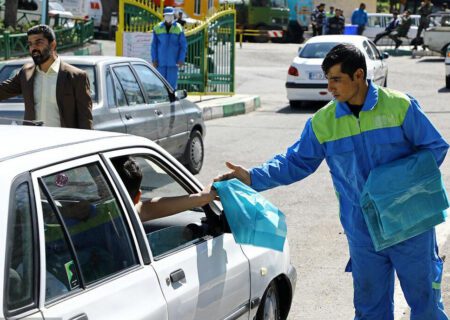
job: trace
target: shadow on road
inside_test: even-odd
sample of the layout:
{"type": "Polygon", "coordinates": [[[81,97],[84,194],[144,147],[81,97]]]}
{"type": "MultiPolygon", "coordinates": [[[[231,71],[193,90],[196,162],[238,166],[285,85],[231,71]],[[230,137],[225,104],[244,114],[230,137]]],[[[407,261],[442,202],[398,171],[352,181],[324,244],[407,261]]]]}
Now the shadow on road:
{"type": "Polygon", "coordinates": [[[300,106],[293,108],[288,105],[278,110],[277,113],[290,114],[288,113],[303,114],[312,114],[314,113],[322,107],[326,105],[329,102],[320,101],[316,101],[312,102],[308,101],[309,102],[302,102],[300,106]]]}
{"type": "Polygon", "coordinates": [[[424,58],[417,61],[419,63],[441,63],[445,61],[445,58],[443,57],[436,57],[432,58],[431,57],[427,58],[424,58]]]}
{"type": "Polygon", "coordinates": [[[439,92],[437,93],[450,93],[450,89],[445,87],[443,87],[437,91],[439,92]]]}

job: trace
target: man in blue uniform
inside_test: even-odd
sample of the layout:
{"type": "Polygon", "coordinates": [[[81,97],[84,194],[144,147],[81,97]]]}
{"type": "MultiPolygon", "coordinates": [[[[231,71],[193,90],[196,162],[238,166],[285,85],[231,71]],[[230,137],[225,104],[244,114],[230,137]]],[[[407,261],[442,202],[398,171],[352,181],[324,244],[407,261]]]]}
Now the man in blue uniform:
{"type": "Polygon", "coordinates": [[[340,44],[332,49],[323,61],[322,68],[328,79],[328,89],[335,98],[316,113],[307,122],[299,140],[287,149],[286,153],[277,155],[265,163],[249,170],[227,162],[231,171],[216,178],[215,180],[236,178],[260,191],[301,180],[314,172],[325,158],[330,170],[335,190],[339,201],[340,217],[349,245],[350,259],[345,271],[353,272],[355,320],[393,320],[394,270],[398,275],[405,298],[411,308],[411,320],[435,320],[448,319],[443,309],[440,288],[443,261],[439,257],[434,229],[383,250],[376,252],[369,234],[360,205],[361,192],[371,170],[376,167],[410,155],[422,149],[431,151],[439,166],[443,161],[449,146],[424,113],[415,99],[403,93],[374,85],[367,77],[367,70],[364,54],[351,44],[340,44]]]}
{"type": "Polygon", "coordinates": [[[153,38],[151,46],[151,53],[152,63],[166,80],[167,80],[174,90],[177,88],[178,68],[183,65],[186,57],[187,44],[183,29],[181,25],[175,21],[175,10],[171,7],[166,7],[163,11],[164,21],[156,25],[153,30],[153,38]]]}
{"type": "Polygon", "coordinates": [[[368,16],[366,11],[365,10],[366,6],[365,3],[361,3],[359,7],[353,11],[351,18],[351,21],[352,25],[356,25],[358,26],[357,33],[358,35],[362,35],[366,26],[368,22],[368,16]]]}

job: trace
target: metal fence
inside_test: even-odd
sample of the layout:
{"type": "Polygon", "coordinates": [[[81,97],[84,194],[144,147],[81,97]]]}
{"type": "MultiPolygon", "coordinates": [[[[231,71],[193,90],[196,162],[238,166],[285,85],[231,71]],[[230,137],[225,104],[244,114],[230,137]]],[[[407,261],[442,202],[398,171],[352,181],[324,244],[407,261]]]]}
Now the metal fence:
{"type": "MultiPolygon", "coordinates": [[[[93,21],[75,22],[74,26],[69,28],[56,29],[55,33],[59,51],[60,50],[80,46],[93,39],[94,33],[93,21]]],[[[27,44],[28,38],[26,33],[16,34],[11,34],[8,32],[4,32],[0,37],[0,58],[9,59],[12,57],[21,57],[29,54],[27,44]]]]}
{"type": "MultiPolygon", "coordinates": [[[[188,46],[185,64],[179,69],[178,89],[185,89],[191,94],[233,94],[235,77],[234,72],[235,50],[235,29],[236,13],[233,5],[222,5],[218,11],[212,14],[204,21],[200,21],[196,24],[185,26],[185,30],[188,46]]],[[[119,0],[119,21],[116,36],[117,55],[123,55],[123,38],[124,32],[151,32],[154,26],[162,20],[162,7],[157,7],[149,0],[119,0]]],[[[150,60],[150,48],[147,55],[150,60]]]]}

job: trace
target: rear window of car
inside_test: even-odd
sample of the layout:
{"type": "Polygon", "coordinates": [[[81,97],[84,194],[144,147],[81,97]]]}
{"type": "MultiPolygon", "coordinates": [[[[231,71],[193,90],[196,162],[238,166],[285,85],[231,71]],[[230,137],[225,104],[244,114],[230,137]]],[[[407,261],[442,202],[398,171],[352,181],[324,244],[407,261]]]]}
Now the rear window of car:
{"type": "MultiPolygon", "coordinates": [[[[93,101],[97,102],[98,98],[97,93],[97,80],[95,74],[95,66],[89,65],[84,65],[72,64],[76,67],[83,70],[87,73],[90,83],[90,94],[93,101]]],[[[0,71],[0,83],[15,76],[17,72],[19,72],[22,66],[23,65],[5,65],[0,71]]],[[[6,100],[0,101],[0,103],[23,103],[23,96],[16,96],[6,100]]]]}
{"type": "Polygon", "coordinates": [[[326,54],[335,46],[339,44],[340,43],[330,42],[326,42],[322,43],[314,43],[306,44],[300,52],[298,57],[305,58],[316,58],[321,59],[325,58],[326,54]]]}

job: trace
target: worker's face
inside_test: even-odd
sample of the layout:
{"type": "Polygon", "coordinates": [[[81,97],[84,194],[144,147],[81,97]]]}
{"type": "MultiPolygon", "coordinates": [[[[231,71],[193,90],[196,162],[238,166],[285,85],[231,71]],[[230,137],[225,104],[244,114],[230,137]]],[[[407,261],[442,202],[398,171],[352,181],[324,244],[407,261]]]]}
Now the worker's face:
{"type": "Polygon", "coordinates": [[[174,15],[170,14],[166,15],[164,15],[164,19],[166,23],[171,24],[174,20],[174,15]]]}
{"type": "Polygon", "coordinates": [[[40,65],[44,63],[49,60],[56,45],[55,41],[50,42],[41,34],[32,35],[28,36],[28,44],[29,52],[33,60],[36,65],[40,65]]]}
{"type": "Polygon", "coordinates": [[[358,69],[353,75],[353,79],[347,74],[341,72],[341,64],[336,64],[330,68],[327,74],[328,84],[328,90],[333,96],[337,100],[341,102],[347,102],[352,100],[357,95],[359,88],[358,82],[364,77],[364,72],[362,69],[358,69]]]}

